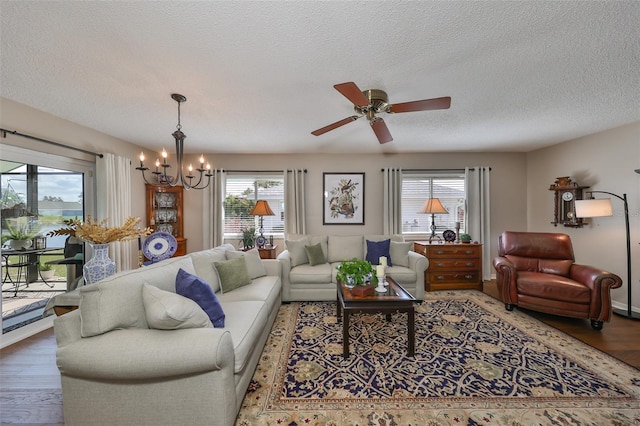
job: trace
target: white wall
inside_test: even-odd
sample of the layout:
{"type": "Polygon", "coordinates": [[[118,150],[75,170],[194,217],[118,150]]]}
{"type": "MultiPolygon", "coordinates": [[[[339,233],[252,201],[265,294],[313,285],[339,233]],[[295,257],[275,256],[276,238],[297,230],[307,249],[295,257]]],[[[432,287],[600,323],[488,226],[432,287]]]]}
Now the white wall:
{"type": "Polygon", "coordinates": [[[577,263],[590,264],[619,275],[624,282],[623,287],[612,292],[614,306],[626,309],[627,297],[627,280],[626,237],[623,204],[619,199],[601,194],[593,194],[597,198],[611,198],[614,211],[614,217],[586,219],[588,224],[581,228],[554,227],[551,223],[553,216],[553,192],[548,189],[559,176],[568,176],[582,186],[590,186],[589,190],[611,192],[620,195],[627,193],[629,207],[631,244],[633,307],[640,312],[640,176],[633,171],[640,168],[640,122],[639,122],[527,153],[527,227],[530,231],[545,232],[563,232],[571,236],[577,263]]]}
{"type": "MultiPolygon", "coordinates": [[[[313,234],[371,234],[382,233],[382,168],[425,169],[462,169],[466,166],[491,166],[491,217],[492,237],[487,246],[495,256],[497,252],[497,237],[504,230],[526,230],[526,155],[522,153],[417,153],[412,154],[366,155],[341,155],[315,154],[311,156],[293,154],[273,155],[224,155],[206,154],[213,167],[234,170],[262,170],[307,169],[307,189],[309,196],[307,200],[307,232],[313,234]],[[323,226],[322,207],[322,190],[323,172],[365,172],[365,225],[333,225],[323,226]]],[[[185,195],[185,235],[188,240],[188,251],[202,249],[201,223],[202,195],[199,191],[187,191],[185,195]]],[[[430,233],[425,228],[425,237],[430,233]]]]}

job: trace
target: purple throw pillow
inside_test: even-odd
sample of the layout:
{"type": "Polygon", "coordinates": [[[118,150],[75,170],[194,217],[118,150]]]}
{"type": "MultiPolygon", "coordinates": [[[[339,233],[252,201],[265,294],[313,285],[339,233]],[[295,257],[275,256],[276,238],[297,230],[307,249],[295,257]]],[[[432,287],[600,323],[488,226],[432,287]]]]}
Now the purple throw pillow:
{"type": "Polygon", "coordinates": [[[218,299],[210,285],[198,277],[186,272],[181,267],[177,274],[175,284],[177,294],[188,298],[194,301],[203,309],[210,319],[215,328],[220,328],[224,327],[225,314],[218,299]]]}
{"type": "Polygon", "coordinates": [[[390,239],[380,241],[373,241],[367,240],[367,254],[365,260],[369,261],[373,265],[379,265],[379,259],[382,255],[387,258],[387,265],[392,266],[390,254],[390,239]]]}

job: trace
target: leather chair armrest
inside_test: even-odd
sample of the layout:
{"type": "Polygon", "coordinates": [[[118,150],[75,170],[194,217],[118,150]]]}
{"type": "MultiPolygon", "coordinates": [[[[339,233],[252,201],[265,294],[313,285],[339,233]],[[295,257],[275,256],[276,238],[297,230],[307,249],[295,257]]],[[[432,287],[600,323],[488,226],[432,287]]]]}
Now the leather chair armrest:
{"type": "Polygon", "coordinates": [[[611,313],[611,303],[610,290],[618,288],[622,286],[622,281],[620,277],[614,274],[599,269],[589,265],[573,264],[569,272],[570,278],[590,288],[592,294],[590,308],[590,318],[600,321],[609,321],[611,313]]]}
{"type": "Polygon", "coordinates": [[[503,302],[507,304],[517,304],[518,297],[517,296],[517,288],[516,283],[517,271],[515,265],[505,257],[500,256],[493,259],[493,265],[496,271],[496,278],[498,289],[498,291],[503,302]]]}

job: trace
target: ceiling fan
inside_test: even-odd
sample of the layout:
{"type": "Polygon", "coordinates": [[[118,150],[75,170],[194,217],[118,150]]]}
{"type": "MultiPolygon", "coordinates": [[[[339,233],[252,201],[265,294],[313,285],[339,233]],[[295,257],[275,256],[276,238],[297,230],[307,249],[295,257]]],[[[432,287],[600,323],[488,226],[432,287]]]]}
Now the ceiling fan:
{"type": "Polygon", "coordinates": [[[369,89],[362,92],[354,82],[346,82],[334,85],[334,88],[354,104],[354,109],[358,115],[351,116],[311,132],[313,135],[318,136],[356,120],[364,116],[366,116],[376,136],[381,144],[392,141],[393,139],[383,119],[375,115],[382,112],[391,113],[399,113],[430,110],[449,109],[451,102],[451,97],[445,97],[394,104],[389,104],[387,93],[382,90],[376,89],[369,89]]]}

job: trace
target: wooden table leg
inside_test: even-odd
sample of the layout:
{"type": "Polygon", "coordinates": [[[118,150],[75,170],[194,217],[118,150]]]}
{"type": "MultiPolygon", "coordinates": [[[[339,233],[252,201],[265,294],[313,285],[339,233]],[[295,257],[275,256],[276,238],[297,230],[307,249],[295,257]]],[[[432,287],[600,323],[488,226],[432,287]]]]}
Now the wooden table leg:
{"type": "Polygon", "coordinates": [[[349,355],[349,321],[350,319],[348,310],[344,309],[343,312],[343,357],[348,359],[349,355]]]}

